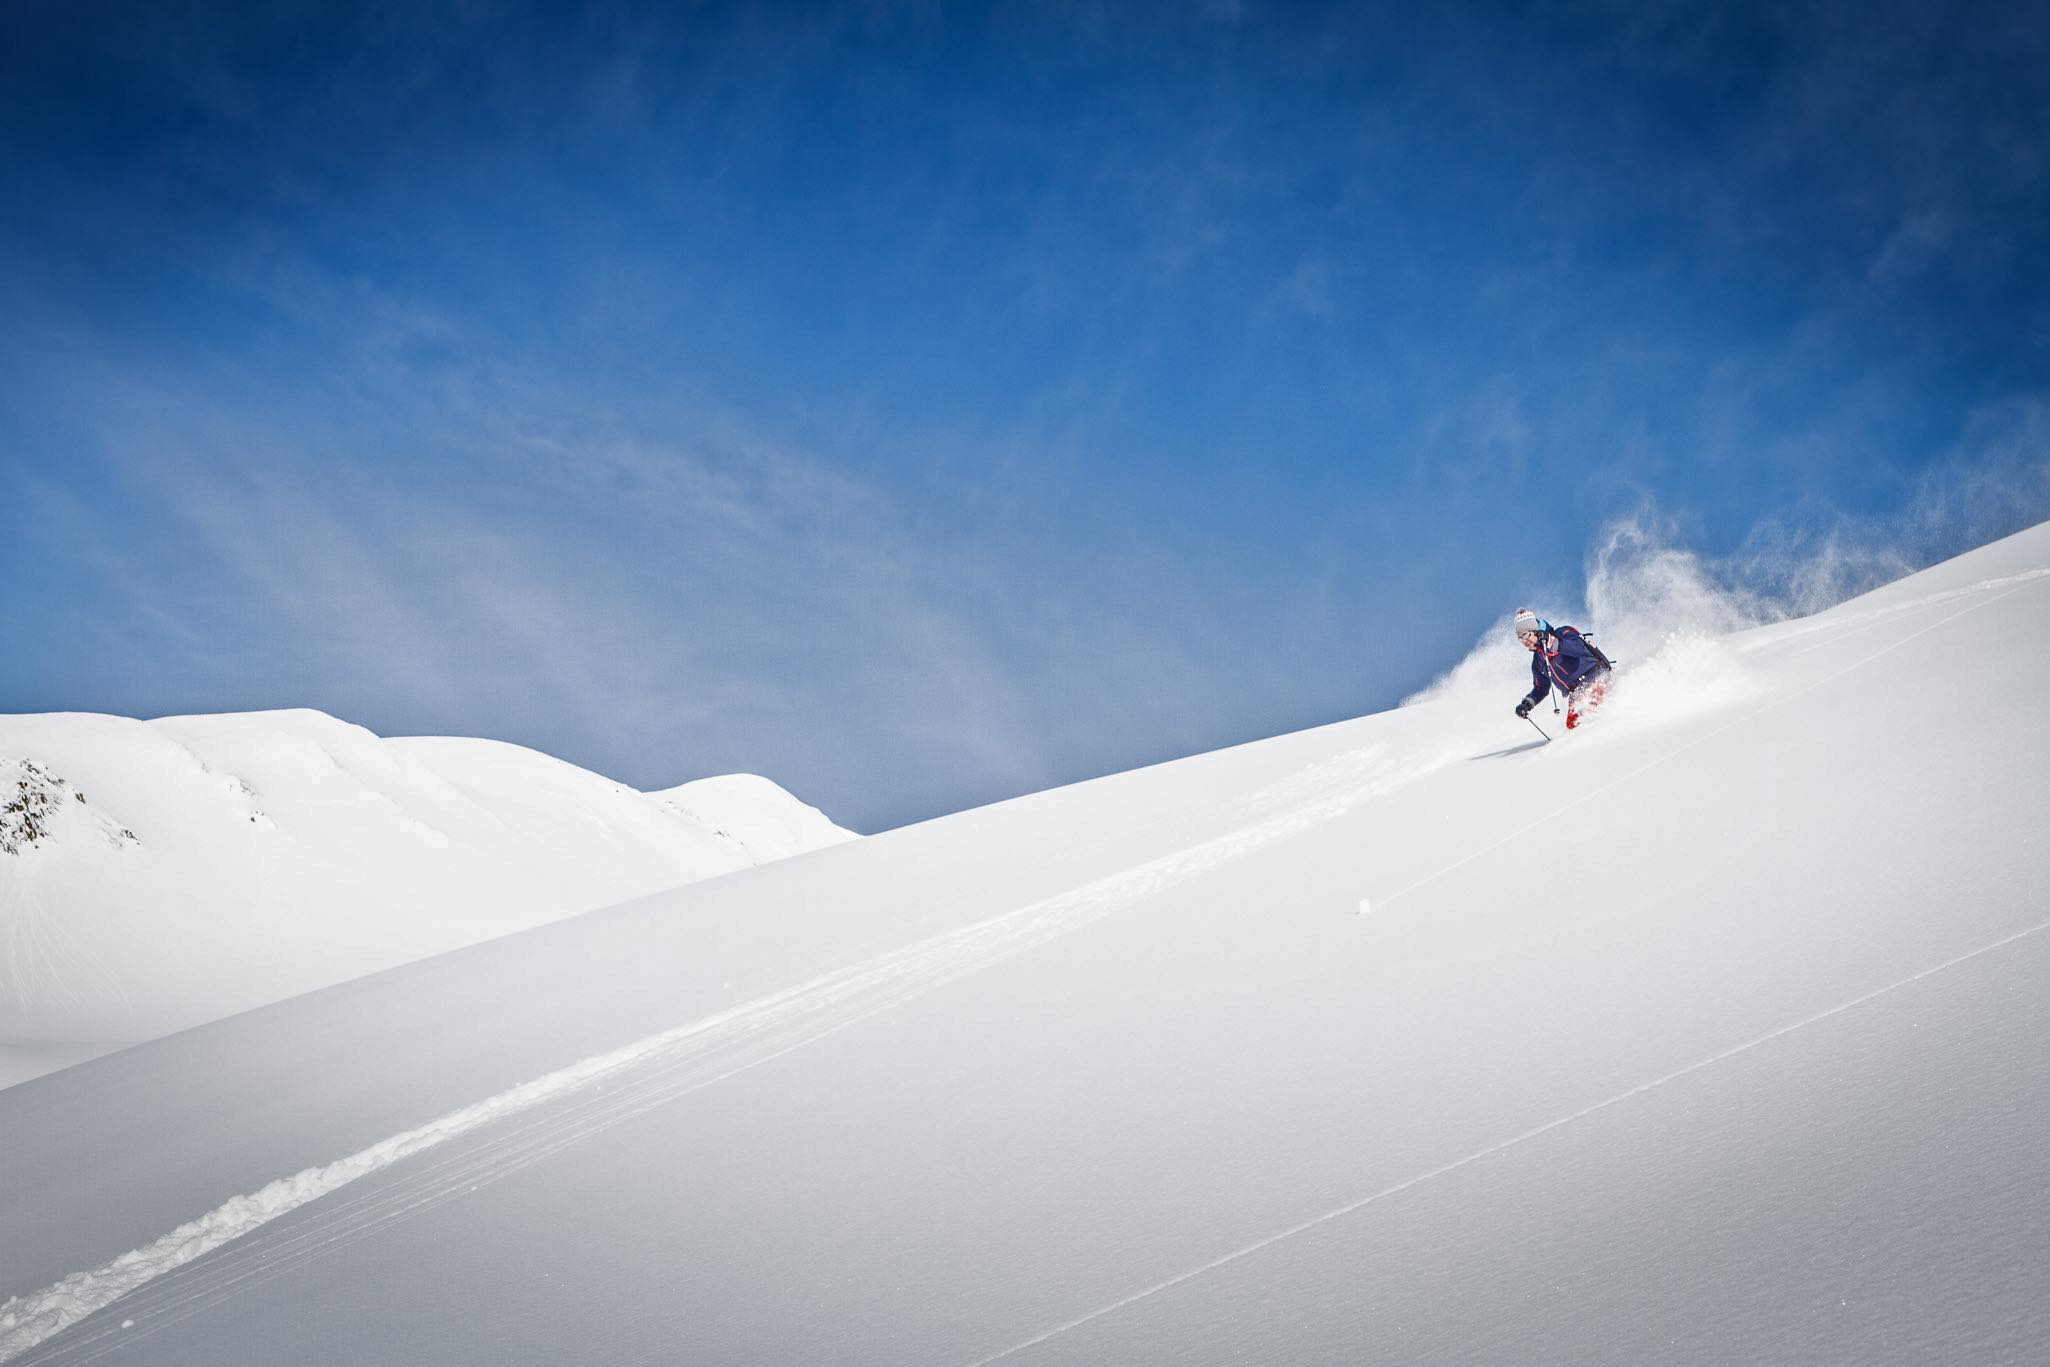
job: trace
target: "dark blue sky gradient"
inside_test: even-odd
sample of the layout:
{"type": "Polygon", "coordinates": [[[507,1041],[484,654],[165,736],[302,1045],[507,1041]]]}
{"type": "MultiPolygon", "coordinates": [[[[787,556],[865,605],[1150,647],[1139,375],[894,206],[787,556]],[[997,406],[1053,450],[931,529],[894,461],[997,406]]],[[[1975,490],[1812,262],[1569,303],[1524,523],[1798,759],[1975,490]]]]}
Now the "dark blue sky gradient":
{"type": "Polygon", "coordinates": [[[2050,514],[2050,21],[2033,5],[1434,7],[1048,6],[76,6],[28,3],[0,64],[0,432],[11,643],[0,709],[164,712],[310,704],[391,733],[476,733],[517,740],[650,788],[729,768],[763,771],[861,829],[1391,705],[1527,597],[1578,593],[1582,557],[1604,523],[1651,503],[1668,531],[1711,558],[1838,534],[1928,559],[2050,514]]]}

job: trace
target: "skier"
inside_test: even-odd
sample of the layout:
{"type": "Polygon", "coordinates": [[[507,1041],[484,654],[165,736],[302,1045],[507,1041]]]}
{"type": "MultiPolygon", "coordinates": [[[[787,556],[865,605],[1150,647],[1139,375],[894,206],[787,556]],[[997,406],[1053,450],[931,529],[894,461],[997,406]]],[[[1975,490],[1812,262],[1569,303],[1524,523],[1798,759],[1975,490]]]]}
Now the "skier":
{"type": "Polygon", "coordinates": [[[1554,627],[1527,608],[1519,608],[1512,623],[1516,636],[1532,656],[1533,689],[1516,706],[1516,716],[1527,719],[1532,709],[1556,687],[1567,700],[1566,728],[1571,729],[1606,696],[1610,662],[1572,626],[1554,627]]]}

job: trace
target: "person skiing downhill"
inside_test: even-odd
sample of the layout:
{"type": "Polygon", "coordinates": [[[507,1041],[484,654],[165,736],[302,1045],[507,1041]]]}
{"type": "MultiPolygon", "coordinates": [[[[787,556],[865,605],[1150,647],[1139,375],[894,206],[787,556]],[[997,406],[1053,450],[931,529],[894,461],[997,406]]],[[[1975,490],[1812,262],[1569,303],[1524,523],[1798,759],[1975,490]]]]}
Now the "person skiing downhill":
{"type": "Polygon", "coordinates": [[[1606,695],[1610,662],[1572,626],[1553,627],[1526,607],[1516,611],[1512,627],[1520,643],[1532,654],[1533,688],[1514,709],[1518,718],[1528,718],[1532,709],[1556,687],[1567,700],[1566,727],[1572,730],[1606,695]]]}

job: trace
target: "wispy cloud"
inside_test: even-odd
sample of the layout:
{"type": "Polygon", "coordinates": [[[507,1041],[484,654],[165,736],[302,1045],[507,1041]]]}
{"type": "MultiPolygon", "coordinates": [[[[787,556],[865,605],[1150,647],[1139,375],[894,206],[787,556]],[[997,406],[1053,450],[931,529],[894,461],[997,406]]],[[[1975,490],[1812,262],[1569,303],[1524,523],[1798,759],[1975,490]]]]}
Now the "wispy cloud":
{"type": "MultiPolygon", "coordinates": [[[[734,766],[766,771],[851,821],[873,824],[1074,777],[1117,718],[1067,715],[1034,688],[1056,679],[1080,694],[1110,666],[1121,689],[1153,682],[1157,709],[1171,716],[1185,705],[1160,696],[1187,665],[1142,608],[1105,607],[1046,583],[1021,593],[952,530],[920,533],[902,495],[730,413],[571,394],[549,379],[479,360],[452,382],[393,387],[378,346],[330,380],[344,393],[363,385],[384,400],[374,423],[353,403],[295,402],[261,390],[216,391],[220,376],[98,368],[75,413],[90,462],[150,510],[120,541],[96,534],[85,543],[128,618],[169,625],[159,691],[227,706],[319,705],[381,729],[475,731],[527,742],[648,787],[734,766]]],[[[154,690],[137,680],[135,711],[154,690]]]]}
{"type": "Polygon", "coordinates": [[[1566,581],[1592,533],[1647,494],[1673,513],[1676,537],[1789,601],[1809,601],[2042,508],[2045,178],[2040,22],[1840,9],[1359,10],[1228,4],[1172,13],[1093,5],[999,12],[931,5],[647,12],[249,15],[209,30],[151,15],[111,36],[44,10],[36,66],[0,93],[34,184],[1,233],[10,564],[43,575],[41,692],[129,710],[315,702],[382,729],[473,730],[525,741],[644,784],[735,766],[761,769],[867,826],[1373,706],[1420,679],[1524,584],[1566,581]],[[120,70],[116,93],[66,73],[120,70]]]}

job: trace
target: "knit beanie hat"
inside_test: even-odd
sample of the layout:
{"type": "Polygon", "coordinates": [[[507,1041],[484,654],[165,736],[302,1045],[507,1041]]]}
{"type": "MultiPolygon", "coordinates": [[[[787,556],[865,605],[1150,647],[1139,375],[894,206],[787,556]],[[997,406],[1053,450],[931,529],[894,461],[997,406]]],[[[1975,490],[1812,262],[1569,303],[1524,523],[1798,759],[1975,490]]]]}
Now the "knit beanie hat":
{"type": "Polygon", "coordinates": [[[1517,609],[1513,624],[1513,633],[1519,636],[1526,632],[1541,633],[1544,629],[1543,623],[1531,610],[1526,607],[1517,609]]]}

